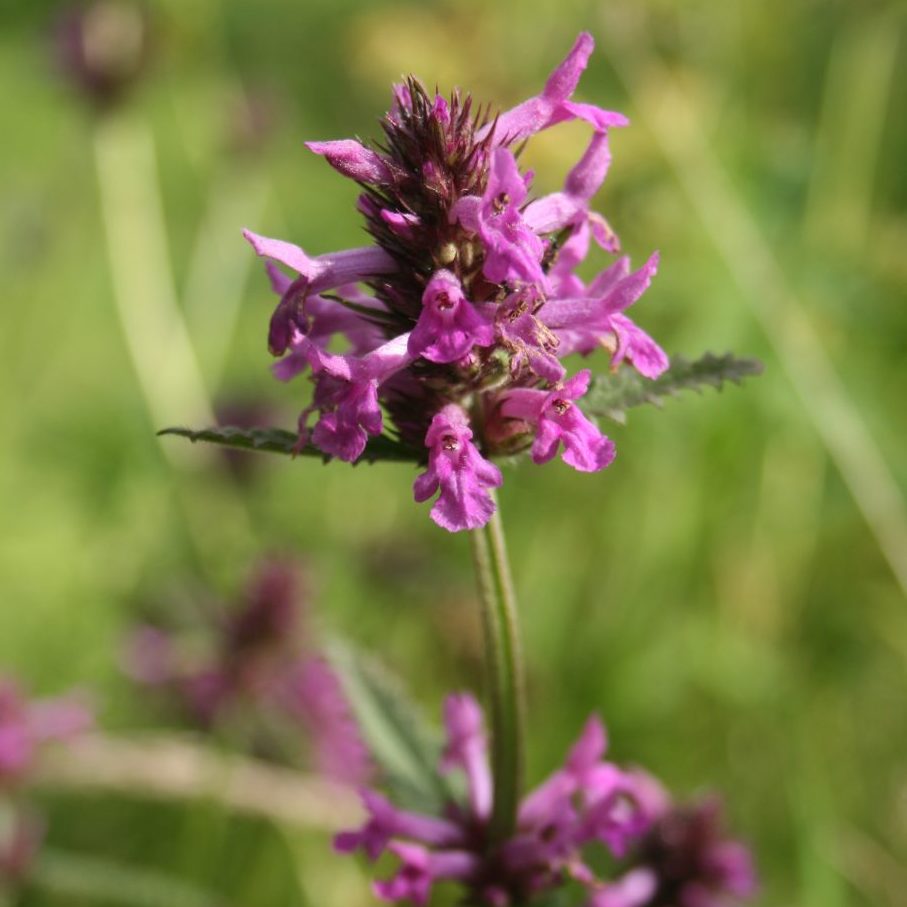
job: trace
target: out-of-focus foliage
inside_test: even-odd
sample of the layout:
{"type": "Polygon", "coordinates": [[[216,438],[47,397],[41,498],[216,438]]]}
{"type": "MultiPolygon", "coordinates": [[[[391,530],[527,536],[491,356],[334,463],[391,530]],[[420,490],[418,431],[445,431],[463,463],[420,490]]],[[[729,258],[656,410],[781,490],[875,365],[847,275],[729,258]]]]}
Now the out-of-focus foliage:
{"type": "MultiPolygon", "coordinates": [[[[0,663],[43,692],[78,684],[98,690],[101,722],[124,732],[150,721],[116,666],[119,642],[141,601],[190,576],[228,594],[261,550],[304,551],[319,568],[322,620],[392,663],[434,715],[445,690],[481,683],[480,637],[466,539],[441,533],[411,499],[412,466],[386,463],[356,469],[263,455],[248,482],[237,483],[216,450],[154,435],[165,424],[197,424],[197,407],[250,398],[269,403],[289,430],[302,401],[268,374],[265,335],[272,302],[266,279],[238,234],[243,225],[293,239],[313,254],[355,244],[362,231],[353,187],[304,150],[301,141],[367,134],[388,103],[390,82],[412,70],[431,85],[459,84],[504,106],[531,93],[582,28],[594,32],[599,45],[579,94],[627,112],[634,125],[614,134],[614,164],[598,203],[636,259],[660,248],[661,271],[636,314],[667,349],[692,357],[714,348],[763,359],[766,373],[753,383],[636,410],[627,428],[612,428],[620,456],[603,475],[514,465],[502,496],[530,666],[531,777],[539,778],[556,762],[591,709],[608,722],[615,758],[643,763],[681,792],[707,786],[726,791],[734,829],[753,841],[764,881],[764,903],[820,906],[897,904],[907,888],[907,608],[891,564],[905,571],[907,324],[907,123],[903,115],[907,33],[900,3],[802,0],[718,4],[701,0],[407,3],[384,0],[161,0],[150,4],[154,26],[150,69],[125,108],[100,122],[52,73],[46,39],[54,2],[17,2],[0,10],[0,264],[4,293],[0,332],[0,663]],[[127,343],[120,312],[168,294],[167,252],[177,299],[163,321],[134,323],[127,343]],[[199,358],[200,381],[184,387],[181,338],[169,330],[176,311],[199,358]],[[157,244],[157,209],[147,204],[147,173],[158,177],[167,245],[157,244]],[[127,267],[111,271],[105,234],[112,212],[127,267]]],[[[262,825],[241,826],[207,808],[169,812],[79,799],[49,803],[47,884],[27,904],[76,903],[63,894],[71,854],[146,867],[158,884],[180,883],[184,901],[213,892],[232,904],[371,902],[365,874],[330,855],[327,835],[299,837],[262,825]]],[[[567,126],[540,136],[530,151],[539,191],[553,189],[571,164],[567,126]]]]}

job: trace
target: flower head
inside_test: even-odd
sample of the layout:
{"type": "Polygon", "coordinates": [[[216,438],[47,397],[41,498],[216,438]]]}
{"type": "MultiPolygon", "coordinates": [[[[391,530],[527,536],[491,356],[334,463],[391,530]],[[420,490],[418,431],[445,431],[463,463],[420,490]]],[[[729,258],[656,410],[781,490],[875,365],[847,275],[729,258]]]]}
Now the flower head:
{"type": "Polygon", "coordinates": [[[500,907],[525,902],[534,895],[575,879],[595,893],[603,884],[587,863],[584,850],[598,847],[619,858],[641,840],[651,826],[635,774],[604,760],[606,744],[603,725],[592,717],[562,766],[526,797],[520,805],[516,830],[508,840],[492,845],[488,829],[493,795],[482,709],[469,694],[448,696],[444,709],[447,738],[440,765],[441,771],[461,770],[467,780],[467,803],[449,805],[442,819],[400,810],[380,794],[365,792],[364,803],[369,817],[361,830],[339,834],[334,844],[342,853],[362,849],[372,861],[388,852],[398,859],[397,871],[387,880],[376,883],[375,892],[384,900],[424,903],[435,880],[456,880],[468,891],[468,901],[500,907]]]}
{"type": "Polygon", "coordinates": [[[270,325],[268,346],[279,359],[274,372],[285,381],[308,370],[316,387],[299,420],[300,444],[311,444],[327,455],[353,462],[364,454],[371,438],[385,432],[428,467],[414,484],[417,502],[438,494],[430,515],[441,526],[453,531],[483,526],[495,509],[488,491],[502,482],[493,457],[530,449],[535,463],[547,462],[561,449],[563,462],[583,472],[598,471],[612,461],[615,447],[580,410],[578,402],[589,386],[588,372],[568,378],[565,355],[606,349],[614,369],[626,362],[651,379],[668,367],[663,351],[623,313],[649,285],[657,259],[631,274],[624,258],[587,284],[574,273],[594,243],[610,254],[619,248],[615,233],[591,206],[610,166],[609,130],[628,124],[624,116],[573,99],[593,47],[592,37],[583,33],[537,95],[496,117],[475,110],[468,95],[432,96],[413,78],[395,87],[392,107],[382,122],[383,141],[370,147],[354,139],[308,142],[308,148],[361,188],[358,205],[375,245],[312,257],[293,244],[245,232],[255,251],[269,261],[269,275],[279,300],[270,325]],[[580,120],[592,127],[589,143],[557,193],[531,198],[532,174],[520,169],[518,144],[540,131],[569,120],[580,120]],[[346,351],[338,353],[329,344],[336,335],[345,339],[346,351]]]}

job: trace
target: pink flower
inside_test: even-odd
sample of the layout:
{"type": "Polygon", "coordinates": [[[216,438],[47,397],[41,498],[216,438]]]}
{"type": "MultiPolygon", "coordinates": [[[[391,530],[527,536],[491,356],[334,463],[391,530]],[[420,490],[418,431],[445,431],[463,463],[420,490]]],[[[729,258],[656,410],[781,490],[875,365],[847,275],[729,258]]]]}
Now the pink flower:
{"type": "Polygon", "coordinates": [[[479,528],[487,523],[496,508],[488,490],[502,484],[502,475],[497,467],[483,458],[471,441],[473,435],[464,412],[460,407],[451,404],[443,408],[433,419],[425,440],[426,446],[430,448],[428,468],[414,483],[414,498],[419,503],[429,500],[440,488],[440,494],[431,510],[431,517],[440,526],[450,531],[479,528]]]}
{"type": "MultiPolygon", "coordinates": [[[[300,360],[308,362],[317,378],[314,406],[321,414],[312,434],[312,441],[324,452],[348,462],[356,461],[365,449],[368,435],[381,434],[383,422],[378,396],[378,386],[408,364],[412,357],[408,350],[409,335],[400,335],[362,357],[331,354],[315,344],[308,336],[296,331],[293,336],[290,356],[277,365],[292,361],[292,370],[300,360]]],[[[305,422],[310,410],[302,413],[300,434],[302,442],[306,440],[305,422]]]]}
{"type": "Polygon", "coordinates": [[[444,718],[447,735],[447,743],[439,766],[444,773],[457,768],[461,769],[467,777],[471,811],[480,819],[487,820],[491,812],[492,780],[487,759],[487,743],[482,712],[474,698],[465,694],[453,694],[446,699],[444,707],[444,718]]]}
{"type": "Polygon", "coordinates": [[[626,359],[645,377],[656,378],[667,369],[669,362],[665,353],[653,340],[623,313],[638,300],[650,284],[657,270],[659,258],[655,252],[642,268],[630,274],[628,258],[621,258],[600,274],[589,286],[583,289],[581,298],[553,300],[547,303],[544,314],[546,321],[554,330],[559,339],[563,352],[580,352],[586,354],[601,346],[612,349],[611,363],[614,368],[626,359]]]}
{"type": "Polygon", "coordinates": [[[388,273],[394,269],[396,263],[381,248],[371,247],[347,250],[314,258],[308,256],[297,246],[281,240],[267,238],[245,229],[244,235],[258,255],[283,264],[299,274],[299,278],[291,283],[287,288],[271,320],[268,345],[273,355],[281,355],[289,346],[294,326],[299,328],[306,296],[360,281],[372,276],[388,273]]]}
{"type": "Polygon", "coordinates": [[[528,421],[536,426],[536,436],[532,446],[532,456],[535,463],[543,463],[552,459],[563,444],[562,460],[579,471],[592,472],[600,470],[612,462],[616,452],[614,443],[601,433],[576,405],[575,401],[587,392],[591,376],[590,370],[582,370],[561,387],[548,392],[518,389],[511,392],[503,399],[501,411],[504,416],[528,421]]]}
{"type": "Polygon", "coordinates": [[[532,135],[561,122],[579,118],[591,123],[598,131],[609,127],[627,125],[627,120],[623,115],[586,104],[573,102],[571,99],[594,47],[593,37],[585,32],[580,34],[568,55],[551,74],[541,94],[500,115],[497,121],[479,132],[480,140],[493,132],[496,141],[509,144],[532,135]]]}
{"type": "Polygon", "coordinates": [[[544,301],[539,295],[537,288],[524,288],[510,295],[498,306],[496,328],[500,344],[511,355],[510,364],[511,374],[519,375],[527,370],[538,378],[550,383],[558,383],[564,378],[565,370],[558,357],[560,340],[547,326],[537,313],[544,301]]]}
{"type": "Polygon", "coordinates": [[[457,220],[468,230],[480,237],[485,247],[484,275],[492,282],[523,281],[530,283],[541,283],[544,278],[541,263],[544,248],[540,239],[523,219],[519,209],[526,197],[528,178],[521,175],[514,156],[508,149],[499,147],[493,151],[487,187],[482,196],[463,196],[451,211],[451,218],[457,220]]]}
{"type": "Polygon", "coordinates": [[[524,220],[538,233],[555,233],[569,226],[574,237],[582,231],[585,244],[578,259],[569,263],[569,268],[564,268],[564,254],[562,250],[552,270],[568,271],[584,258],[588,249],[588,238],[590,233],[601,247],[610,252],[616,251],[618,247],[616,236],[601,216],[589,210],[591,200],[601,187],[611,162],[611,155],[606,130],[594,134],[584,155],[568,175],[563,191],[546,196],[531,203],[524,212],[524,220]]]}
{"type": "Polygon", "coordinates": [[[365,790],[362,794],[363,803],[369,816],[364,826],[358,831],[338,833],[334,841],[335,849],[346,854],[361,848],[371,860],[375,860],[382,854],[393,837],[412,838],[434,847],[444,848],[461,846],[464,842],[464,832],[458,825],[450,821],[397,809],[388,799],[373,791],[365,790]]]}
{"type": "Polygon", "coordinates": [[[409,338],[408,349],[411,354],[439,363],[451,363],[463,358],[475,346],[488,347],[494,342],[494,329],[492,324],[474,307],[466,300],[459,280],[450,271],[442,270],[435,273],[427,285],[422,298],[423,310],[409,338]]]}

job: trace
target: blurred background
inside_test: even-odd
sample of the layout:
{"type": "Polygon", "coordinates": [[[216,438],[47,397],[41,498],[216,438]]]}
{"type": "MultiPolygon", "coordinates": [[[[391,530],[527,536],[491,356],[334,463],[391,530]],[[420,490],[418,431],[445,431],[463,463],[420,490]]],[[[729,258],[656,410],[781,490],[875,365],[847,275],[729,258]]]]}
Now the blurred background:
{"type": "MultiPolygon", "coordinates": [[[[230,465],[218,452],[154,436],[161,426],[247,418],[291,428],[308,388],[272,380],[264,336],[273,301],[263,270],[239,235],[242,226],[289,239],[315,254],[361,243],[354,188],[301,146],[304,140],[376,135],[392,81],[411,71],[444,91],[457,84],[503,108],[535,93],[582,28],[594,33],[598,46],[577,96],[627,113],[633,125],[613,134],[614,163],[598,202],[636,262],[658,247],[663,267],[636,316],[669,352],[694,357],[707,350],[759,356],[767,368],[758,381],[631,412],[626,427],[612,426],[619,459],[601,476],[523,462],[508,469],[501,501],[520,600],[530,676],[532,781],[556,764],[591,710],[605,717],[615,759],[643,764],[679,791],[723,790],[734,830],[755,847],[766,905],[902,905],[907,887],[907,406],[907,157],[905,9],[899,2],[640,0],[636,2],[393,2],[389,0],[162,0],[147,5],[147,40],[134,16],[116,17],[97,51],[119,77],[136,76],[122,93],[61,71],[60,5],[42,0],[7,0],[0,13],[0,261],[5,299],[0,319],[0,667],[43,695],[76,686],[93,694],[100,725],[123,734],[162,720],[122,674],[122,641],[141,615],[179,600],[176,590],[203,587],[215,601],[232,601],[263,552],[304,557],[318,624],[376,651],[404,677],[433,717],[446,691],[478,683],[482,644],[466,537],[444,534],[411,499],[412,467],[331,465],[263,456],[230,465]]],[[[328,835],[235,816],[201,792],[188,806],[78,794],[46,796],[47,846],[86,862],[61,865],[18,895],[22,904],[371,904],[365,867],[330,854],[328,835]],[[125,866],[144,873],[132,887],[125,866]]],[[[539,191],[556,189],[584,146],[584,127],[567,125],[538,136],[527,151],[539,191]]]]}

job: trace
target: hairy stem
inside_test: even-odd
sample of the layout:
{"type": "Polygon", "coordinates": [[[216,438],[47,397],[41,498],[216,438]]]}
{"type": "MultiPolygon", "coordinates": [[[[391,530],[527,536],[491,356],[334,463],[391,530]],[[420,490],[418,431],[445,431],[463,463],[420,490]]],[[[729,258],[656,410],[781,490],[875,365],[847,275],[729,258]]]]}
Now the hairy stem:
{"type": "Polygon", "coordinates": [[[498,508],[487,525],[470,533],[481,603],[482,617],[486,641],[486,658],[492,721],[492,765],[494,793],[490,830],[492,843],[505,839],[515,829],[517,809],[522,788],[525,711],[522,655],[518,627],[516,602],[499,512],[498,508]]]}

